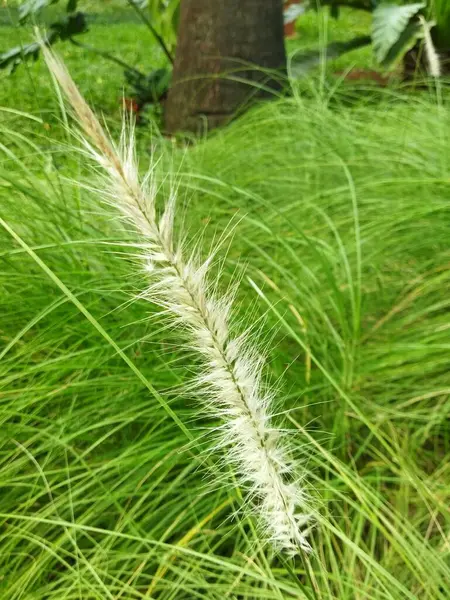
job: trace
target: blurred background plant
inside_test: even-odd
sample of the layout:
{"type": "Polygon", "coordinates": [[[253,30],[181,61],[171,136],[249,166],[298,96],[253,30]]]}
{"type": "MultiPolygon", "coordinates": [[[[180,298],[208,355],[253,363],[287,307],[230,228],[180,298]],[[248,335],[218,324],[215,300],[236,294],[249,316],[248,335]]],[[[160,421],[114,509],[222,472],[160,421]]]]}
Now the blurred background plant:
{"type": "MultiPolygon", "coordinates": [[[[290,61],[290,74],[294,77],[301,78],[325,61],[334,61],[349,52],[371,45],[374,53],[374,64],[387,71],[398,70],[399,64],[403,62],[403,70],[407,79],[430,71],[423,48],[424,39],[436,46],[437,53],[443,72],[447,68],[450,43],[450,8],[447,0],[432,0],[420,2],[387,3],[374,0],[311,0],[295,4],[291,1],[286,4],[286,15],[294,14],[289,33],[296,23],[301,36],[302,31],[301,22],[309,9],[318,12],[328,11],[332,19],[339,19],[343,11],[354,10],[370,14],[366,32],[351,39],[340,39],[320,47],[305,49],[305,40],[291,41],[291,47],[295,50],[290,61]],[[425,36],[429,29],[431,36],[425,36]]],[[[121,49],[99,48],[87,43],[83,39],[95,22],[91,22],[89,15],[98,9],[99,3],[95,0],[25,0],[8,3],[12,20],[22,27],[34,23],[45,24],[48,45],[65,41],[113,62],[123,69],[127,90],[125,100],[126,105],[137,114],[142,123],[142,110],[149,105],[156,106],[154,113],[161,115],[160,103],[165,100],[172,81],[172,65],[175,52],[180,13],[180,0],[122,0],[118,3],[103,2],[103,9],[121,5],[122,9],[128,8],[147,29],[159,47],[164,59],[163,64],[144,70],[126,62],[120,57],[121,49]]],[[[0,54],[0,69],[6,69],[12,74],[24,60],[36,60],[39,53],[38,45],[32,43],[22,43],[0,54]]],[[[381,77],[372,76],[368,73],[368,79],[382,81],[381,77]]]]}
{"type": "Polygon", "coordinates": [[[439,50],[450,52],[450,3],[446,0],[430,0],[428,18],[436,22],[436,27],[434,32],[435,42],[439,50]]]}
{"type": "MultiPolygon", "coordinates": [[[[143,108],[149,104],[158,104],[166,96],[170,81],[171,66],[176,38],[179,10],[179,0],[124,0],[123,4],[135,12],[159,46],[167,60],[168,66],[160,67],[145,73],[126,63],[110,49],[100,49],[86,43],[77,38],[89,32],[89,10],[95,10],[97,4],[93,1],[73,0],[25,0],[17,4],[17,26],[40,24],[46,28],[45,40],[50,47],[58,42],[67,41],[80,48],[109,60],[123,68],[130,98],[125,98],[125,104],[139,116],[143,108]],[[51,10],[57,4],[60,11],[51,10]]],[[[39,53],[38,43],[32,42],[17,46],[0,54],[0,69],[6,69],[12,74],[24,60],[37,60],[39,53]]]]}
{"type": "MultiPolygon", "coordinates": [[[[355,44],[372,44],[374,54],[376,61],[380,67],[389,70],[396,68],[400,62],[404,61],[408,76],[413,72],[416,76],[422,73],[430,73],[429,65],[424,59],[426,53],[423,52],[422,42],[435,45],[441,61],[443,70],[447,69],[448,55],[450,48],[450,4],[445,0],[435,0],[416,2],[388,2],[376,0],[359,1],[345,0],[312,0],[312,7],[318,11],[328,7],[332,18],[339,19],[341,7],[348,7],[368,12],[372,15],[372,20],[370,36],[354,38],[338,47],[331,45],[325,53],[333,58],[353,48],[355,44]],[[430,29],[431,37],[426,36],[430,29]],[[405,60],[409,54],[409,60],[405,60]],[[411,67],[411,57],[413,63],[411,67]]],[[[294,60],[294,65],[298,65],[301,72],[303,56],[299,53],[294,60]]]]}

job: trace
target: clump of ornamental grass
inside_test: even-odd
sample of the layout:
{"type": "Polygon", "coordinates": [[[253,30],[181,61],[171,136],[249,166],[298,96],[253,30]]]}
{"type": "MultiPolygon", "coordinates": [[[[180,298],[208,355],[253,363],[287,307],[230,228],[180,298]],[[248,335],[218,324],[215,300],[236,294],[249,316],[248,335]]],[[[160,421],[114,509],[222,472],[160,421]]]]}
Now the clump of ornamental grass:
{"type": "Polygon", "coordinates": [[[141,180],[136,156],[133,128],[126,123],[118,145],[111,140],[84,99],[64,66],[45,46],[43,50],[47,64],[69,101],[79,126],[82,143],[88,154],[101,169],[101,183],[96,190],[101,200],[116,209],[127,224],[131,224],[141,238],[141,260],[149,285],[140,295],[163,308],[171,322],[185,333],[187,346],[201,358],[201,371],[195,380],[204,408],[215,418],[219,418],[222,424],[217,430],[218,443],[224,450],[224,457],[245,489],[266,540],[278,550],[293,555],[310,549],[304,527],[310,520],[305,494],[300,483],[297,466],[290,452],[285,433],[273,425],[273,394],[262,384],[263,358],[245,333],[236,336],[231,333],[233,294],[219,294],[217,282],[210,274],[214,253],[202,261],[196,252],[188,253],[173,231],[176,208],[176,195],[173,190],[160,211],[156,204],[158,188],[153,168],[141,180]]]}

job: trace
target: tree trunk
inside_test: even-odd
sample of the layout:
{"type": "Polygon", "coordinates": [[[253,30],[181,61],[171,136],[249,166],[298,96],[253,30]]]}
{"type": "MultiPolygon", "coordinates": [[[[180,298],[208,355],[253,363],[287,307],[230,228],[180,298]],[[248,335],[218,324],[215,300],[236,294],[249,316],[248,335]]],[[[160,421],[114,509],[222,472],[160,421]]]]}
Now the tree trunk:
{"type": "Polygon", "coordinates": [[[198,133],[215,127],[228,121],[254,98],[266,97],[281,89],[286,63],[283,30],[283,0],[181,0],[180,22],[172,85],[165,106],[165,130],[170,133],[180,130],[198,133]]]}

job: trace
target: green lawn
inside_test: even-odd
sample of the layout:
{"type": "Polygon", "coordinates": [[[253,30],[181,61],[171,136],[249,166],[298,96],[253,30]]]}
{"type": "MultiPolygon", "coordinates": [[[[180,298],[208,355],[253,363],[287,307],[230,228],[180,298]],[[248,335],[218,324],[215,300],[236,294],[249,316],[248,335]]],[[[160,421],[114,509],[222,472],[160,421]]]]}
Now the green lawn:
{"type": "MultiPolygon", "coordinates": [[[[189,245],[200,244],[202,255],[228,230],[214,270],[221,271],[221,290],[240,277],[235,309],[238,320],[259,330],[259,344],[267,350],[266,380],[278,386],[277,411],[289,433],[295,455],[306,470],[305,486],[317,510],[317,521],[309,536],[314,550],[308,559],[318,590],[315,595],[302,561],[282,558],[261,543],[254,518],[243,510],[242,490],[224,474],[213,431],[216,422],[205,416],[189,384],[199,364],[154,306],[137,297],[147,283],[136,258],[137,236],[95,194],[96,175],[63,127],[58,102],[43,64],[39,62],[1,80],[0,120],[0,598],[7,600],[102,600],[107,599],[230,600],[447,600],[450,587],[450,412],[449,343],[450,117],[445,97],[432,90],[415,95],[386,90],[374,100],[348,107],[311,82],[315,94],[297,95],[254,109],[234,124],[183,150],[148,127],[137,130],[143,172],[154,154],[163,197],[170,182],[178,185],[178,225],[189,245]]],[[[120,70],[66,45],[60,51],[81,88],[115,133],[118,129],[122,76],[120,70]]],[[[149,35],[137,22],[92,26],[89,42],[107,48],[120,37],[120,56],[145,68],[163,61],[150,41],[145,52],[135,48],[136,35],[149,35]]],[[[320,38],[318,22],[309,15],[299,27],[305,46],[320,38]]],[[[1,26],[1,46],[17,43],[17,30],[1,26]]],[[[331,37],[345,35],[333,25],[331,37]]]]}
{"type": "MultiPolygon", "coordinates": [[[[161,51],[156,47],[149,31],[130,12],[122,10],[119,15],[104,13],[93,15],[89,32],[79,39],[94,47],[111,52],[127,63],[145,72],[165,64],[161,51]],[[136,44],[138,38],[142,43],[136,44]]],[[[115,118],[119,117],[122,97],[125,85],[122,68],[112,62],[67,43],[61,43],[58,49],[87,98],[100,111],[115,118]]],[[[13,107],[31,113],[47,121],[54,115],[57,104],[50,78],[42,61],[21,66],[11,77],[5,72],[0,72],[1,91],[0,96],[0,106],[13,107]]],[[[19,28],[3,25],[0,29],[0,46],[4,50],[32,41],[32,27],[19,28]]],[[[48,23],[53,20],[48,16],[48,23]]]]}

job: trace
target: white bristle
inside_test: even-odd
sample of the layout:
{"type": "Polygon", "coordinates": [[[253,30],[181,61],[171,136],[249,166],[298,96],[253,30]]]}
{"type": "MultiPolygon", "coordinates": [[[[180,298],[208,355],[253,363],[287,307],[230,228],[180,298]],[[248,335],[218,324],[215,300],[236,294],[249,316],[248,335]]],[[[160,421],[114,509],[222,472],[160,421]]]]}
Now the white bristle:
{"type": "Polygon", "coordinates": [[[48,48],[43,47],[46,62],[70,102],[76,117],[85,134],[84,145],[92,158],[103,170],[101,193],[102,200],[115,207],[127,222],[131,223],[145,242],[142,258],[143,269],[150,283],[141,296],[163,307],[175,324],[183,329],[189,348],[194,349],[201,358],[200,373],[196,380],[204,406],[215,418],[220,417],[223,424],[217,431],[225,459],[232,467],[239,481],[248,491],[249,498],[267,539],[277,549],[293,554],[310,549],[303,527],[309,519],[304,496],[295,464],[288,450],[284,434],[273,426],[273,397],[261,384],[263,362],[248,336],[233,337],[230,328],[233,300],[230,296],[218,296],[209,280],[211,259],[201,262],[194,256],[185,257],[182,248],[174,237],[175,194],[171,194],[160,217],[155,206],[157,187],[151,172],[141,181],[136,160],[133,129],[125,127],[120,144],[116,147],[82,97],[64,66],[48,48]]]}

